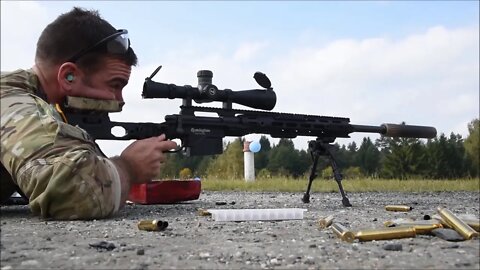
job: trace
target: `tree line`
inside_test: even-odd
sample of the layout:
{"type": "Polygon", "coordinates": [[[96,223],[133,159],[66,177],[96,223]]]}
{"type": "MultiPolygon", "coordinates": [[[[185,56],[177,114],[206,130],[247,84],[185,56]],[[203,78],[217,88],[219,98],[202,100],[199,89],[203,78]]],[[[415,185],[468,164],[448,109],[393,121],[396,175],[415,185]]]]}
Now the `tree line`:
{"type": "MultiPolygon", "coordinates": [[[[448,136],[442,133],[435,138],[426,140],[414,138],[393,138],[381,136],[373,142],[368,136],[364,138],[358,147],[354,141],[346,145],[333,144],[330,149],[344,178],[360,178],[367,177],[374,178],[397,179],[425,178],[430,179],[447,179],[479,177],[480,134],[479,119],[474,119],[468,125],[469,135],[464,139],[461,135],[452,133],[448,136]]],[[[242,179],[244,174],[243,155],[243,138],[238,138],[231,142],[224,144],[224,151],[221,155],[187,157],[179,153],[171,154],[162,168],[159,178],[187,178],[192,177],[230,179],[242,179]]],[[[312,157],[308,150],[295,149],[292,139],[281,139],[274,146],[265,135],[260,138],[261,150],[254,157],[256,174],[258,178],[278,177],[307,178],[312,166],[312,157]]],[[[320,156],[317,168],[317,175],[326,178],[334,177],[328,157],[320,156]]]]}

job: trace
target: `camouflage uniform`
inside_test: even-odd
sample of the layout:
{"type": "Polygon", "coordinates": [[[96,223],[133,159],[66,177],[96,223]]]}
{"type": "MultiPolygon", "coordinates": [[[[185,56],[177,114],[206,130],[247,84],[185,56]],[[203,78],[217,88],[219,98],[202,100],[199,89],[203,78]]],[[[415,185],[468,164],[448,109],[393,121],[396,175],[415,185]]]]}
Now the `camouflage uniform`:
{"type": "Polygon", "coordinates": [[[39,97],[43,93],[37,75],[31,70],[18,70],[10,73],[2,73],[1,78],[0,96],[1,104],[1,124],[0,129],[1,139],[1,175],[0,182],[2,201],[11,194],[16,186],[29,198],[29,205],[33,213],[46,218],[65,219],[90,219],[110,216],[118,211],[120,206],[121,188],[119,172],[113,162],[104,156],[86,132],[79,128],[64,123],[59,113],[43,99],[39,97]]]}

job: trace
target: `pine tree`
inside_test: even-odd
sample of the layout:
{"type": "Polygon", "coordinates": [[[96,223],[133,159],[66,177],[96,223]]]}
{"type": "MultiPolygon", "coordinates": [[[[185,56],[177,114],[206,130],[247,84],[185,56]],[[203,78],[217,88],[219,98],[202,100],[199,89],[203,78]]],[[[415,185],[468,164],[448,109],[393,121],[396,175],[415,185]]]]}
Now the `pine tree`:
{"type": "Polygon", "coordinates": [[[270,153],[271,147],[270,142],[266,136],[261,136],[259,142],[261,146],[261,150],[258,152],[254,154],[254,159],[256,173],[263,169],[267,167],[268,163],[268,158],[270,153]]]}
{"type": "Polygon", "coordinates": [[[480,177],[480,122],[478,118],[471,121],[468,126],[469,136],[465,139],[464,144],[465,150],[468,156],[471,161],[471,173],[473,176],[480,177]]]}
{"type": "Polygon", "coordinates": [[[376,175],[379,169],[380,165],[380,152],[377,148],[373,143],[370,138],[366,137],[363,140],[361,145],[356,153],[356,165],[362,170],[363,174],[370,176],[376,175]]]}
{"type": "Polygon", "coordinates": [[[395,178],[404,179],[421,176],[424,169],[425,159],[424,161],[425,151],[424,146],[418,138],[388,138],[383,136],[377,140],[377,145],[381,145],[383,154],[382,167],[380,174],[382,177],[389,178],[395,178]]]}

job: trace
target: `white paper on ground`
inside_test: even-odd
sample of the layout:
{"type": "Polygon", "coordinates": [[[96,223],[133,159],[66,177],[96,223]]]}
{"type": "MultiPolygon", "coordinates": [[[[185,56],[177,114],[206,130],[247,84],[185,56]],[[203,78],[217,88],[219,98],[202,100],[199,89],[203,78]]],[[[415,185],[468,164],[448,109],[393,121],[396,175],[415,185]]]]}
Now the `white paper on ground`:
{"type": "Polygon", "coordinates": [[[211,213],[214,220],[217,221],[241,221],[260,220],[258,221],[267,220],[292,220],[303,219],[304,212],[308,209],[292,208],[281,208],[279,209],[207,209],[207,211],[211,213]]]}

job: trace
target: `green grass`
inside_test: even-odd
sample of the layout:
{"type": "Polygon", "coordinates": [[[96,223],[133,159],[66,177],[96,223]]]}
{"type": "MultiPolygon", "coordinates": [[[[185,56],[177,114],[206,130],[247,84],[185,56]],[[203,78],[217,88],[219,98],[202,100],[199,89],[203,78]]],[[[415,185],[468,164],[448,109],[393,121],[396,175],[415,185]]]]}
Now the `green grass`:
{"type": "MultiPolygon", "coordinates": [[[[383,192],[387,191],[396,192],[427,192],[450,191],[480,191],[480,178],[472,179],[438,180],[396,180],[374,179],[349,179],[341,181],[346,192],[383,192]]],[[[202,180],[202,189],[209,191],[263,191],[286,192],[305,192],[308,183],[307,179],[274,178],[272,179],[258,179],[253,182],[246,182],[242,179],[225,180],[211,179],[206,179],[202,180]]],[[[312,184],[312,192],[338,192],[338,188],[337,183],[333,180],[315,179],[312,184]]]]}

